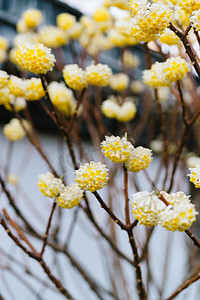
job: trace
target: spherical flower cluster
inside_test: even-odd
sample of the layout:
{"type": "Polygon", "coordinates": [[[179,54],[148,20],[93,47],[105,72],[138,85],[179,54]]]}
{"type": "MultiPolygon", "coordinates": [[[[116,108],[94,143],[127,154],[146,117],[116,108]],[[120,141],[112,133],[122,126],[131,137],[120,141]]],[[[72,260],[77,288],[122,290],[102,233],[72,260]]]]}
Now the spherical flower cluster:
{"type": "Polygon", "coordinates": [[[25,81],[23,79],[13,75],[11,75],[10,78],[8,85],[8,87],[11,93],[12,94],[17,97],[23,97],[25,94],[25,81]]]}
{"type": "Polygon", "coordinates": [[[52,173],[48,172],[47,173],[39,175],[38,181],[37,183],[39,188],[43,195],[49,197],[54,198],[58,197],[63,190],[64,189],[64,185],[61,179],[59,178],[54,177],[54,176],[52,173]]]}
{"type": "Polygon", "coordinates": [[[190,17],[191,15],[184,10],[179,7],[180,6],[175,6],[174,9],[175,7],[173,14],[173,22],[175,25],[180,27],[180,26],[184,29],[189,25],[190,21],[190,17]]]}
{"type": "Polygon", "coordinates": [[[108,36],[111,41],[113,44],[114,45],[118,47],[123,47],[128,45],[133,46],[137,44],[138,44],[138,40],[130,34],[131,35],[126,35],[121,33],[115,28],[113,29],[112,29],[108,32],[108,36]]]}
{"type": "Polygon", "coordinates": [[[103,188],[103,186],[107,184],[108,178],[108,170],[105,165],[99,162],[97,163],[92,161],[90,162],[80,166],[80,168],[74,172],[76,176],[75,180],[80,188],[89,191],[93,192],[102,188],[103,188]]]}
{"type": "Polygon", "coordinates": [[[123,53],[122,60],[125,66],[133,68],[137,68],[139,66],[140,62],[139,57],[135,55],[131,54],[133,53],[128,50],[125,50],[123,53]]]}
{"type": "Polygon", "coordinates": [[[128,3],[128,1],[126,0],[104,0],[104,6],[109,8],[110,7],[115,6],[113,7],[117,7],[121,9],[126,10],[129,8],[128,3]]]}
{"type": "Polygon", "coordinates": [[[28,79],[25,82],[25,96],[27,100],[33,101],[41,99],[44,95],[44,90],[42,86],[41,79],[32,77],[34,78],[28,79]]]}
{"type": "Polygon", "coordinates": [[[93,17],[93,19],[97,22],[102,22],[110,20],[111,16],[109,10],[105,7],[100,7],[94,12],[93,17]]]}
{"type": "Polygon", "coordinates": [[[75,16],[72,15],[68,13],[62,13],[57,16],[57,23],[58,27],[59,27],[64,30],[66,30],[73,26],[76,22],[76,20],[75,16]]]}
{"type": "Polygon", "coordinates": [[[183,9],[186,13],[193,14],[191,13],[200,9],[200,0],[179,0],[178,2],[178,6],[182,8],[180,9],[183,9]]]}
{"type": "Polygon", "coordinates": [[[134,118],[136,114],[137,110],[135,104],[131,101],[127,101],[125,102],[119,107],[119,111],[117,115],[116,119],[121,122],[128,122],[134,118]]]}
{"type": "Polygon", "coordinates": [[[166,28],[162,35],[161,36],[159,40],[162,44],[163,43],[170,45],[173,45],[178,43],[179,42],[179,38],[178,37],[174,32],[167,28],[166,28]]]}
{"type": "Polygon", "coordinates": [[[4,50],[0,49],[0,63],[6,62],[5,61],[7,58],[7,52],[4,50]]]}
{"type": "Polygon", "coordinates": [[[9,75],[7,74],[8,73],[2,70],[0,70],[0,89],[7,85],[9,81],[9,75]]]}
{"type": "Polygon", "coordinates": [[[193,204],[189,200],[190,196],[186,196],[183,192],[178,192],[173,194],[169,194],[164,191],[160,192],[163,196],[170,204],[167,206],[159,198],[158,194],[154,192],[149,193],[147,192],[139,192],[133,195],[132,208],[133,206],[133,213],[136,219],[142,224],[148,226],[153,226],[159,224],[168,230],[173,231],[184,231],[193,224],[192,223],[196,220],[197,213],[193,204]]]}
{"type": "Polygon", "coordinates": [[[158,197],[154,192],[148,193],[150,192],[143,191],[145,192],[140,192],[133,194],[133,201],[131,202],[132,208],[133,213],[136,219],[138,220],[141,225],[150,226],[155,226],[158,224],[159,214],[162,211],[166,208],[166,206],[158,197]]]}
{"type": "MultiPolygon", "coordinates": [[[[13,118],[9,123],[4,126],[3,132],[7,139],[8,139],[13,142],[22,139],[25,135],[26,134],[25,131],[22,126],[19,120],[15,118],[13,118]]],[[[25,126],[28,130],[30,127],[27,121],[23,120],[23,126],[25,126]]]]}
{"type": "Polygon", "coordinates": [[[24,12],[22,17],[24,21],[27,28],[32,29],[38,26],[42,21],[42,15],[41,11],[40,11],[36,9],[31,9],[33,8],[29,9],[24,12]]]}
{"type": "Polygon", "coordinates": [[[109,85],[111,74],[112,76],[112,72],[108,65],[99,63],[100,64],[95,65],[93,64],[91,65],[86,67],[86,74],[88,82],[88,84],[96,86],[105,86],[109,85]]]}
{"type": "Polygon", "coordinates": [[[196,220],[196,215],[198,214],[195,209],[193,204],[189,203],[185,204],[184,202],[184,204],[180,204],[172,206],[170,205],[163,211],[160,213],[158,222],[160,225],[168,230],[173,231],[184,231],[189,227],[193,224],[192,223],[196,220]]]}
{"type": "Polygon", "coordinates": [[[155,3],[151,3],[148,1],[147,5],[142,6],[135,15],[132,20],[132,34],[138,41],[142,41],[147,42],[154,41],[158,38],[160,37],[160,36],[168,26],[169,23],[171,19],[171,15],[172,11],[168,5],[166,5],[161,1],[159,1],[155,3]]]}
{"type": "Polygon", "coordinates": [[[87,87],[87,79],[85,71],[76,64],[72,64],[70,65],[66,65],[63,70],[63,76],[66,83],[69,87],[75,90],[81,90],[87,87]]]}
{"type": "Polygon", "coordinates": [[[70,209],[71,208],[78,205],[83,197],[83,190],[76,184],[74,183],[66,187],[61,191],[59,195],[56,199],[56,203],[57,203],[59,207],[70,209]]]}
{"type": "Polygon", "coordinates": [[[151,150],[147,148],[144,148],[141,146],[137,147],[130,153],[130,154],[127,161],[126,161],[125,165],[128,170],[132,172],[138,172],[145,169],[151,164],[152,160],[152,152],[151,150]]]}
{"type": "Polygon", "coordinates": [[[67,116],[71,116],[74,112],[76,107],[76,102],[73,95],[72,91],[66,87],[64,83],[59,83],[54,81],[49,84],[48,89],[51,100],[54,105],[67,116]]]}
{"type": "Polygon", "coordinates": [[[119,110],[119,106],[112,98],[111,96],[110,99],[104,101],[101,107],[102,112],[106,117],[111,118],[117,118],[117,114],[119,110]]]}
{"type": "Polygon", "coordinates": [[[119,74],[112,75],[110,79],[110,86],[113,90],[120,91],[121,91],[127,88],[128,87],[129,79],[128,75],[124,73],[117,73],[119,74]]]}
{"type": "Polygon", "coordinates": [[[142,11],[145,6],[148,7],[148,0],[142,0],[144,1],[138,0],[129,0],[129,3],[131,11],[132,16],[135,16],[141,9],[142,11]]]}
{"type": "Polygon", "coordinates": [[[40,28],[39,33],[39,39],[41,43],[50,48],[58,48],[66,44],[67,44],[68,40],[66,32],[58,27],[54,26],[44,26],[40,28]]]}
{"type": "Polygon", "coordinates": [[[131,143],[127,141],[127,139],[126,135],[122,138],[121,138],[118,136],[109,136],[111,137],[105,136],[105,140],[101,143],[101,147],[103,154],[113,162],[118,163],[123,163],[127,161],[131,152],[134,148],[134,147],[131,143]]]}
{"type": "Polygon", "coordinates": [[[4,104],[5,108],[10,111],[13,111],[13,106],[14,108],[15,111],[20,111],[24,109],[25,109],[26,105],[26,100],[22,97],[15,97],[13,96],[10,101],[10,102],[4,104]]]}
{"type": "Polygon", "coordinates": [[[5,87],[1,88],[0,91],[0,105],[5,105],[11,102],[11,101],[14,97],[15,96],[11,94],[10,91],[6,85],[5,87]]]}
{"type": "Polygon", "coordinates": [[[195,10],[192,14],[192,17],[190,19],[191,22],[193,27],[198,31],[200,31],[200,9],[196,11],[195,10]]]}
{"type": "Polygon", "coordinates": [[[193,168],[189,168],[189,169],[191,173],[192,174],[188,174],[189,178],[190,178],[190,182],[192,182],[195,186],[196,188],[200,188],[200,165],[195,164],[197,165],[193,168]]]}
{"type": "Polygon", "coordinates": [[[18,64],[24,69],[34,73],[37,74],[44,74],[48,71],[52,70],[54,65],[55,59],[54,55],[52,54],[51,53],[51,49],[50,49],[46,47],[42,44],[38,44],[32,45],[34,44],[25,43],[25,44],[18,46],[18,48],[16,52],[16,56],[18,64]]]}
{"type": "Polygon", "coordinates": [[[146,84],[152,86],[152,87],[165,86],[170,86],[175,82],[182,79],[186,76],[189,71],[189,65],[185,60],[180,57],[172,57],[168,59],[163,63],[155,62],[157,63],[153,64],[150,70],[145,70],[143,73],[143,79],[146,84]]]}
{"type": "Polygon", "coordinates": [[[144,90],[144,85],[141,81],[137,80],[136,80],[132,81],[132,82],[130,86],[131,91],[135,94],[139,94],[143,92],[144,90]]]}
{"type": "Polygon", "coordinates": [[[188,157],[186,160],[186,164],[188,168],[194,168],[197,166],[195,165],[200,166],[200,157],[192,156],[188,157]]]}
{"type": "Polygon", "coordinates": [[[5,37],[1,36],[0,37],[0,49],[6,51],[8,50],[9,45],[8,41],[5,37]]]}
{"type": "Polygon", "coordinates": [[[81,36],[82,30],[82,26],[79,22],[75,22],[77,23],[74,23],[74,25],[70,27],[66,30],[67,35],[69,39],[77,39],[81,36]]]}

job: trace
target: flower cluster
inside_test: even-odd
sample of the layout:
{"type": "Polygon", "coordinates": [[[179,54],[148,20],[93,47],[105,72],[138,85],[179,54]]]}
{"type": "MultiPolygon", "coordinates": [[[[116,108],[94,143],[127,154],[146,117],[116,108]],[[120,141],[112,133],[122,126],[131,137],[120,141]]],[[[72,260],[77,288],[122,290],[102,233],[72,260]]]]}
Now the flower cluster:
{"type": "Polygon", "coordinates": [[[191,14],[191,13],[200,9],[200,0],[179,0],[178,2],[178,6],[182,9],[187,13],[191,14]]]}
{"type": "Polygon", "coordinates": [[[17,61],[21,68],[25,70],[27,70],[36,74],[44,74],[48,71],[52,70],[54,65],[55,59],[54,55],[52,54],[51,53],[51,49],[50,49],[46,47],[42,44],[35,44],[35,45],[28,43],[26,43],[22,45],[19,45],[16,54],[17,61]]]}
{"type": "Polygon", "coordinates": [[[113,118],[116,119],[121,122],[127,122],[133,119],[135,116],[137,110],[135,105],[131,99],[127,97],[124,102],[121,106],[117,103],[117,100],[115,96],[113,96],[106,100],[104,101],[102,105],[101,109],[104,115],[109,118],[113,118]]]}
{"type": "Polygon", "coordinates": [[[126,161],[125,165],[128,170],[132,172],[138,172],[145,169],[151,164],[152,160],[152,152],[151,150],[147,148],[144,148],[141,146],[137,147],[130,153],[130,154],[127,161],[126,161]]]}
{"type": "Polygon", "coordinates": [[[182,79],[186,76],[189,71],[189,65],[185,60],[180,57],[171,57],[164,62],[162,63],[157,62],[153,64],[150,70],[145,70],[143,73],[143,79],[146,84],[152,86],[152,87],[165,86],[170,86],[175,82],[182,79]]]}
{"type": "Polygon", "coordinates": [[[104,0],[104,6],[108,7],[108,8],[113,6],[117,7],[121,9],[127,10],[128,8],[128,1],[126,0],[104,0]]]}
{"type": "Polygon", "coordinates": [[[89,66],[86,67],[86,73],[88,84],[96,86],[105,86],[109,85],[111,74],[112,76],[112,72],[108,65],[102,64],[98,63],[100,64],[95,65],[93,64],[89,66]]]}
{"type": "Polygon", "coordinates": [[[81,164],[80,168],[74,172],[76,176],[75,180],[80,188],[89,191],[93,192],[97,190],[101,189],[107,184],[108,178],[108,170],[105,165],[100,162],[96,163],[92,161],[89,163],[87,163],[83,165],[81,164]]]}
{"type": "Polygon", "coordinates": [[[116,163],[125,163],[126,169],[132,172],[138,172],[147,168],[150,164],[152,160],[152,152],[150,149],[141,147],[141,146],[134,148],[134,147],[131,143],[127,141],[127,137],[125,133],[125,136],[122,138],[113,136],[109,136],[111,137],[106,136],[105,139],[101,144],[101,148],[104,155],[112,161],[116,163]]]}
{"type": "Polygon", "coordinates": [[[132,211],[135,217],[140,223],[141,225],[150,226],[156,226],[158,223],[159,213],[164,210],[166,206],[157,196],[154,192],[148,193],[150,192],[143,191],[145,192],[140,192],[133,194],[133,199],[131,203],[132,205],[132,211]]]}
{"type": "Polygon", "coordinates": [[[74,98],[73,94],[71,90],[65,86],[64,82],[59,83],[55,81],[53,81],[49,84],[48,89],[48,91],[52,102],[55,106],[67,116],[71,116],[74,112],[76,107],[76,102],[74,98]]]}
{"type": "Polygon", "coordinates": [[[23,127],[24,126],[28,131],[30,129],[30,125],[29,124],[26,120],[22,120],[23,126],[22,126],[19,120],[15,118],[13,118],[9,123],[4,126],[3,131],[3,132],[7,139],[8,139],[13,142],[21,139],[26,136],[25,135],[26,133],[23,127]]]}
{"type": "Polygon", "coordinates": [[[75,16],[72,15],[68,13],[62,13],[58,15],[57,19],[57,23],[58,27],[59,27],[63,30],[66,30],[70,28],[75,24],[76,20],[75,16]]]}
{"type": "Polygon", "coordinates": [[[55,49],[67,44],[68,40],[68,38],[66,32],[58,27],[54,26],[44,26],[39,29],[39,39],[41,43],[50,48],[55,48],[55,49]]]}
{"type": "Polygon", "coordinates": [[[7,56],[7,52],[6,52],[9,46],[8,40],[4,37],[2,36],[0,36],[0,63],[2,63],[6,60],[7,56]]]}
{"type": "Polygon", "coordinates": [[[161,36],[159,40],[162,44],[163,43],[170,45],[173,45],[178,43],[179,41],[179,39],[177,35],[172,31],[168,28],[167,27],[161,36]]]}
{"type": "Polygon", "coordinates": [[[110,79],[110,86],[113,90],[120,91],[121,91],[127,88],[128,87],[129,79],[128,75],[123,73],[117,73],[119,74],[112,75],[110,79]]]}
{"type": "Polygon", "coordinates": [[[73,65],[66,65],[63,70],[63,76],[66,83],[69,87],[75,90],[81,90],[87,87],[87,79],[85,71],[76,64],[71,64],[73,65]]]}
{"type": "Polygon", "coordinates": [[[147,42],[153,41],[160,37],[160,36],[168,26],[171,19],[171,15],[172,11],[168,5],[166,5],[161,1],[154,3],[149,2],[151,1],[146,1],[139,4],[139,1],[130,1],[133,3],[130,7],[133,12],[132,27],[132,34],[138,41],[142,41],[147,42]]]}
{"type": "Polygon", "coordinates": [[[9,81],[9,74],[8,76],[7,72],[0,70],[0,89],[7,85],[9,81]]]}
{"type": "Polygon", "coordinates": [[[101,147],[103,154],[113,162],[118,163],[122,163],[126,162],[131,152],[134,148],[134,147],[127,139],[126,134],[123,138],[112,136],[106,136],[104,141],[101,143],[101,147]]]}
{"type": "Polygon", "coordinates": [[[32,29],[38,26],[42,21],[42,15],[41,11],[40,11],[36,9],[32,9],[32,8],[27,10],[23,13],[22,20],[24,21],[25,25],[28,29],[32,29]]]}
{"type": "Polygon", "coordinates": [[[68,186],[65,186],[60,178],[56,178],[52,173],[48,172],[47,173],[41,174],[39,176],[37,184],[40,190],[43,195],[52,198],[54,198],[55,201],[60,207],[69,209],[74,207],[78,205],[83,197],[83,190],[80,189],[77,184],[72,184],[68,186]]]}
{"type": "Polygon", "coordinates": [[[56,203],[57,203],[59,207],[70,209],[71,208],[78,205],[83,197],[84,192],[83,191],[77,184],[74,183],[68,186],[67,186],[63,189],[62,190],[59,195],[56,199],[56,203]]]}
{"type": "Polygon", "coordinates": [[[25,81],[22,79],[16,76],[12,75],[11,74],[10,79],[8,85],[8,87],[11,93],[12,94],[17,97],[23,97],[25,94],[25,81]]]}
{"type": "Polygon", "coordinates": [[[186,196],[183,192],[179,192],[171,194],[165,192],[161,192],[164,198],[171,204],[167,206],[159,199],[158,195],[154,192],[139,192],[133,195],[133,199],[132,203],[133,213],[136,219],[142,224],[146,226],[155,226],[158,224],[170,231],[184,231],[193,224],[192,223],[196,220],[197,213],[194,206],[190,201],[188,196],[186,196]]]}
{"type": "Polygon", "coordinates": [[[33,101],[41,99],[44,95],[44,90],[42,86],[41,79],[32,77],[34,78],[27,79],[25,82],[25,96],[27,100],[33,101]]]}
{"type": "Polygon", "coordinates": [[[200,9],[198,10],[193,12],[191,17],[190,20],[192,24],[193,27],[198,31],[200,31],[200,9]]]}
{"type": "Polygon", "coordinates": [[[192,173],[187,175],[189,176],[190,179],[190,183],[191,181],[195,186],[196,188],[200,188],[200,166],[196,164],[194,168],[189,168],[190,172],[192,173]]]}

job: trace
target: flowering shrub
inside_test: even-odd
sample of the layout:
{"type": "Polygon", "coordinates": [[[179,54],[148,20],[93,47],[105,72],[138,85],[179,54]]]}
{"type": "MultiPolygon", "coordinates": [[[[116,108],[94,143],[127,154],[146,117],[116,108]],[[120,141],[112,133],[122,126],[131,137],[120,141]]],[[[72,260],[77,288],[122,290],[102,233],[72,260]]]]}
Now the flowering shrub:
{"type": "MultiPolygon", "coordinates": [[[[2,66],[0,73],[0,110],[13,117],[2,129],[2,145],[7,142],[9,148],[0,147],[0,183],[2,200],[0,206],[0,229],[5,231],[20,250],[39,264],[58,292],[68,299],[81,299],[79,289],[73,289],[71,271],[74,267],[80,276],[75,277],[77,287],[82,280],[87,282],[84,293],[84,299],[132,299],[133,295],[140,300],[153,299],[172,299],[200,278],[196,251],[200,248],[198,219],[200,178],[199,118],[200,114],[199,96],[200,58],[199,53],[200,1],[178,0],[105,0],[102,5],[94,11],[91,17],[83,15],[79,20],[65,11],[57,16],[57,25],[46,25],[41,11],[31,8],[24,12],[17,24],[17,34],[10,45],[6,37],[0,36],[0,62],[2,66]],[[182,285],[177,286],[183,276],[174,279],[174,284],[168,284],[168,277],[171,271],[166,269],[167,264],[176,266],[176,258],[171,264],[168,252],[178,244],[175,254],[184,251],[184,258],[189,255],[191,274],[185,269],[185,259],[183,271],[185,280],[182,285]],[[91,266],[95,273],[90,274],[89,262],[95,255],[95,262],[102,258],[102,252],[104,260],[103,271],[109,279],[106,283],[98,275],[98,266],[91,266]],[[56,131],[51,134],[51,145],[48,137],[37,131],[42,121],[47,129],[50,123],[56,131]],[[60,264],[60,254],[70,260],[72,266],[60,264]],[[16,166],[22,151],[17,149],[25,149],[24,157],[16,172],[16,166]],[[83,241],[89,238],[93,241],[85,250],[83,241]],[[26,173],[26,185],[21,175],[26,168],[31,168],[26,173]],[[77,234],[76,225],[81,229],[81,239],[77,234]],[[163,260],[161,264],[157,256],[158,250],[163,260]],[[155,256],[160,267],[153,263],[155,256]],[[188,245],[181,243],[184,236],[188,245]],[[159,279],[154,276],[159,268],[159,279]],[[133,281],[129,271],[137,279],[133,281]],[[55,261],[58,271],[53,268],[55,261]],[[121,14],[119,19],[114,12],[121,14]],[[38,184],[39,192],[34,190],[38,184]],[[64,280],[69,267],[70,272],[64,280]],[[165,281],[169,286],[165,290],[165,281]],[[37,172],[38,182],[34,177],[37,172]],[[179,236],[173,231],[180,231],[179,236]],[[102,251],[95,252],[98,247],[102,251]],[[51,260],[51,251],[54,256],[51,260]]],[[[5,256],[0,269],[11,270],[10,259],[33,277],[50,289],[50,284],[30,270],[25,258],[21,263],[7,252],[2,241],[0,253],[5,256]]],[[[30,288],[34,295],[35,288],[30,288]]],[[[13,274],[17,273],[13,266],[13,274]]]]}

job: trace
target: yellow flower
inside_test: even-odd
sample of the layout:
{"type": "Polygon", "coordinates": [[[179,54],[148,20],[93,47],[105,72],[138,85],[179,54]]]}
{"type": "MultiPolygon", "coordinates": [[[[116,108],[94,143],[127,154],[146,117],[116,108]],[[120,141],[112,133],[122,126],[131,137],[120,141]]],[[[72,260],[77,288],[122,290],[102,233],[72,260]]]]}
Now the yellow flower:
{"type": "Polygon", "coordinates": [[[68,40],[66,32],[60,28],[55,26],[44,26],[40,28],[39,33],[39,38],[41,43],[50,48],[58,48],[62,46],[67,44],[68,40]]]}
{"type": "Polygon", "coordinates": [[[112,75],[110,79],[110,87],[114,90],[120,91],[124,90],[128,87],[129,79],[128,75],[123,73],[117,73],[119,74],[112,75]]]}
{"type": "Polygon", "coordinates": [[[104,101],[101,107],[102,112],[106,117],[111,118],[117,118],[117,116],[119,112],[119,105],[117,104],[113,98],[114,97],[110,97],[110,98],[104,101]]]}
{"type": "Polygon", "coordinates": [[[161,36],[159,40],[162,44],[163,43],[170,45],[173,45],[178,43],[179,42],[179,38],[178,37],[174,32],[167,28],[166,28],[162,35],[161,36]]]}
{"type": "Polygon", "coordinates": [[[196,220],[196,216],[198,213],[195,209],[194,205],[190,203],[187,204],[183,203],[185,204],[180,203],[180,204],[171,205],[167,206],[165,210],[160,213],[158,222],[160,225],[168,230],[173,231],[185,231],[186,229],[192,225],[192,223],[196,220]]]}
{"type": "Polygon", "coordinates": [[[6,85],[5,87],[1,88],[0,91],[0,105],[5,105],[9,103],[10,103],[11,99],[12,101],[14,97],[15,96],[11,94],[10,91],[6,85]]]}
{"type": "Polygon", "coordinates": [[[138,56],[132,54],[132,52],[128,50],[125,50],[123,53],[122,60],[125,66],[133,68],[137,68],[139,66],[140,62],[140,60],[138,56]]]}
{"type": "Polygon", "coordinates": [[[37,184],[42,194],[45,196],[53,198],[56,198],[63,192],[64,188],[64,184],[63,184],[61,179],[59,178],[54,177],[54,176],[52,173],[48,172],[44,174],[40,174],[38,180],[37,184]]]}
{"type": "MultiPolygon", "coordinates": [[[[25,135],[26,134],[19,120],[14,118],[13,117],[9,123],[4,126],[3,131],[3,132],[7,139],[8,139],[13,142],[22,139],[25,135]]],[[[27,121],[23,120],[23,125],[28,129],[30,129],[30,126],[27,121]]]]}
{"type": "Polygon", "coordinates": [[[144,90],[144,85],[141,81],[137,80],[134,81],[133,80],[130,86],[131,91],[135,94],[139,94],[143,92],[144,90]]]}
{"type": "Polygon", "coordinates": [[[144,192],[140,192],[133,194],[133,200],[131,203],[132,207],[134,216],[139,222],[142,225],[144,225],[148,227],[151,226],[156,226],[158,223],[160,211],[161,213],[166,207],[166,206],[157,196],[154,192],[148,193],[150,192],[142,191],[144,192]]]}
{"type": "Polygon", "coordinates": [[[70,27],[66,30],[67,37],[70,39],[77,39],[81,36],[82,32],[82,26],[79,22],[75,22],[77,23],[74,23],[74,25],[70,27]]]}
{"type": "Polygon", "coordinates": [[[158,38],[160,37],[160,36],[168,26],[171,19],[171,15],[172,11],[169,6],[160,1],[159,1],[155,3],[147,2],[147,4],[143,6],[139,10],[135,15],[132,20],[132,30],[131,30],[133,37],[135,37],[137,41],[142,41],[147,42],[154,41],[158,38]]]}
{"type": "Polygon", "coordinates": [[[111,16],[109,10],[105,7],[100,7],[94,12],[93,17],[93,19],[97,22],[102,22],[110,20],[111,16]]]}
{"type": "Polygon", "coordinates": [[[0,70],[0,89],[7,85],[9,81],[9,75],[7,74],[8,73],[2,70],[0,70]]]}
{"type": "Polygon", "coordinates": [[[11,93],[12,94],[17,97],[23,97],[25,94],[25,81],[23,79],[13,75],[11,75],[10,78],[8,85],[8,87],[11,93]]]}
{"type": "Polygon", "coordinates": [[[24,19],[20,19],[17,23],[16,28],[17,32],[21,33],[21,34],[29,32],[31,29],[27,27],[26,23],[24,19]]]}
{"type": "Polygon", "coordinates": [[[75,180],[80,188],[89,191],[93,192],[97,190],[102,189],[105,184],[106,186],[108,179],[108,170],[105,165],[99,162],[97,163],[92,161],[90,162],[80,166],[80,168],[74,172],[76,176],[75,180]]]}
{"type": "Polygon", "coordinates": [[[7,52],[4,50],[0,49],[0,63],[6,62],[5,61],[7,58],[7,52]]]}
{"type": "Polygon", "coordinates": [[[172,57],[168,59],[167,58],[166,62],[162,63],[157,62],[153,64],[150,70],[145,70],[143,73],[143,79],[146,84],[154,87],[163,86],[170,86],[175,82],[182,79],[186,76],[189,71],[189,65],[185,60],[180,57],[172,57]]]}
{"type": "Polygon", "coordinates": [[[200,9],[200,0],[179,0],[178,2],[178,6],[182,8],[180,9],[182,9],[187,13],[191,14],[191,13],[200,9]]]}
{"type": "Polygon", "coordinates": [[[127,141],[127,139],[126,135],[122,138],[121,138],[118,136],[109,136],[111,137],[105,136],[105,140],[101,143],[101,147],[103,154],[113,162],[118,163],[123,163],[127,161],[131,152],[134,148],[132,144],[131,143],[127,141]]]}
{"type": "Polygon", "coordinates": [[[133,102],[131,101],[128,101],[124,102],[121,106],[120,108],[119,106],[119,111],[116,117],[116,119],[120,121],[121,122],[127,122],[133,119],[136,113],[136,111],[137,111],[135,106],[133,102]]]}
{"type": "Polygon", "coordinates": [[[14,108],[15,111],[20,111],[24,109],[25,109],[26,105],[26,100],[22,97],[15,97],[13,96],[10,101],[10,102],[4,104],[5,108],[10,111],[13,111],[13,106],[14,108]]]}
{"type": "Polygon", "coordinates": [[[27,28],[32,29],[38,26],[42,21],[42,14],[40,10],[35,9],[31,8],[32,9],[29,9],[24,12],[22,17],[25,23],[27,28]]]}
{"type": "Polygon", "coordinates": [[[128,10],[129,6],[128,5],[128,1],[126,0],[104,0],[104,6],[109,8],[110,7],[114,6],[124,10],[128,10]]]}
{"type": "Polygon", "coordinates": [[[190,19],[191,22],[193,27],[198,31],[200,31],[200,9],[196,11],[195,10],[192,14],[192,17],[190,19]]]}
{"type": "Polygon", "coordinates": [[[127,161],[126,161],[125,165],[128,170],[132,172],[138,172],[147,168],[150,164],[152,160],[152,152],[150,149],[139,146],[132,151],[131,152],[129,156],[127,161]]]}
{"type": "Polygon", "coordinates": [[[4,37],[2,36],[0,36],[0,50],[4,50],[7,51],[9,46],[8,40],[4,37]]]}
{"type": "Polygon", "coordinates": [[[200,188],[200,167],[197,163],[196,166],[193,168],[189,168],[189,169],[191,173],[191,174],[186,175],[190,177],[190,182],[192,182],[195,186],[196,188],[200,188]]]}
{"type": "Polygon", "coordinates": [[[78,205],[83,197],[83,190],[76,184],[74,183],[70,185],[66,187],[65,187],[56,199],[56,203],[57,203],[59,207],[70,209],[78,205]]]}
{"type": "Polygon", "coordinates": [[[34,78],[28,79],[25,82],[25,96],[27,100],[33,101],[41,99],[44,95],[45,94],[42,86],[41,79],[32,77],[34,78]]]}
{"type": "Polygon", "coordinates": [[[93,64],[87,67],[86,68],[86,74],[88,82],[88,84],[96,86],[105,86],[109,85],[110,78],[112,74],[112,72],[108,65],[98,63],[100,64],[95,65],[93,64]]]}
{"type": "Polygon", "coordinates": [[[72,91],[66,87],[64,83],[59,83],[54,81],[49,84],[48,89],[51,100],[54,105],[65,114],[65,115],[70,116],[74,113],[76,106],[76,102],[73,95],[72,91]]]}
{"type": "Polygon", "coordinates": [[[63,76],[66,83],[69,87],[75,90],[81,90],[87,87],[87,79],[85,71],[84,71],[76,64],[72,64],[70,65],[66,65],[63,70],[63,76]]]}
{"type": "Polygon", "coordinates": [[[58,27],[59,27],[64,30],[66,30],[73,26],[75,24],[76,20],[75,16],[72,15],[68,13],[62,13],[57,16],[57,23],[58,27]]]}
{"type": "Polygon", "coordinates": [[[25,70],[27,70],[36,74],[44,74],[48,71],[52,70],[54,65],[55,59],[54,55],[52,54],[51,53],[51,49],[50,49],[46,47],[42,44],[37,44],[33,45],[33,44],[26,43],[17,47],[16,56],[18,64],[25,70]]]}

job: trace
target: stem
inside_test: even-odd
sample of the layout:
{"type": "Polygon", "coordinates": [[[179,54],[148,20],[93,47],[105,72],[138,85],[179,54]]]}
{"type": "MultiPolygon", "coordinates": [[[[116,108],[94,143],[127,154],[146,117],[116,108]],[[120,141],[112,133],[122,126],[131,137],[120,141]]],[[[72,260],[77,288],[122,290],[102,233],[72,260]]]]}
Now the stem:
{"type": "Polygon", "coordinates": [[[48,234],[51,226],[51,222],[53,215],[54,212],[57,205],[55,201],[52,206],[51,212],[49,217],[47,225],[45,235],[44,233],[44,237],[42,249],[40,254],[41,258],[43,254],[44,253],[47,242],[48,234]]]}
{"type": "Polygon", "coordinates": [[[124,175],[124,187],[125,203],[125,211],[126,225],[130,225],[130,221],[129,206],[128,190],[128,172],[125,166],[126,165],[123,165],[124,175]]]}

